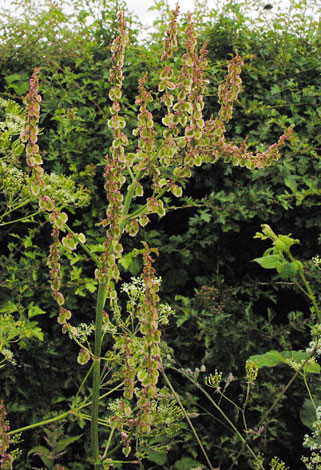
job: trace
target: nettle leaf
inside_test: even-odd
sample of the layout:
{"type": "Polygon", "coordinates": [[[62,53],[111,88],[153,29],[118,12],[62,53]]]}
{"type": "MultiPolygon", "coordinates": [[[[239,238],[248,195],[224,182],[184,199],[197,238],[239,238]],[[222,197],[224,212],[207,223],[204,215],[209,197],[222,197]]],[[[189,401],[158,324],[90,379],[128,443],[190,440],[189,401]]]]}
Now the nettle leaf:
{"type": "Polygon", "coordinates": [[[82,437],[82,435],[78,435],[78,436],[69,437],[58,441],[56,444],[56,450],[57,452],[61,452],[63,450],[69,445],[74,442],[78,440],[82,437]]]}
{"type": "Polygon", "coordinates": [[[202,464],[194,459],[190,457],[182,457],[180,460],[175,462],[174,469],[177,470],[185,470],[193,468],[202,468],[202,464]]]}
{"type": "Polygon", "coordinates": [[[43,446],[38,446],[33,448],[29,451],[28,455],[34,454],[40,457],[40,458],[44,464],[47,468],[50,468],[51,462],[50,456],[51,456],[50,450],[43,446]]]}
{"type": "Polygon", "coordinates": [[[288,263],[283,267],[278,269],[278,272],[282,278],[283,279],[290,279],[296,276],[298,270],[303,269],[302,263],[301,263],[298,261],[293,261],[295,262],[288,263]]]}
{"type": "Polygon", "coordinates": [[[266,269],[278,269],[282,268],[285,264],[288,264],[281,256],[277,255],[267,255],[260,258],[257,258],[252,261],[254,261],[261,265],[261,267],[265,268],[266,269]]]}
{"type": "Polygon", "coordinates": [[[282,251],[290,249],[292,245],[297,244],[301,243],[300,242],[298,239],[294,239],[289,236],[290,234],[288,235],[278,235],[278,238],[273,243],[276,248],[282,250],[282,251]]]}
{"type": "Polygon", "coordinates": [[[149,447],[146,447],[146,452],[149,460],[157,464],[158,465],[165,465],[167,461],[167,453],[165,452],[157,451],[149,447]]]}

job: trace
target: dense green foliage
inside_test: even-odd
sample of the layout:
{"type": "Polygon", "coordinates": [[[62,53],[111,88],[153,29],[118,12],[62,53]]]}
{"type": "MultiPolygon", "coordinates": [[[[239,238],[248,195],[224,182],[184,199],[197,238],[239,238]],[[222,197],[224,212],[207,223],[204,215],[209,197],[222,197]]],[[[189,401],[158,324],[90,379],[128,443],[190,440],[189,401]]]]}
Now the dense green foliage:
{"type": "MultiPolygon", "coordinates": [[[[304,8],[298,5],[297,17],[276,16],[253,25],[242,9],[228,4],[219,13],[210,12],[207,22],[205,9],[200,4],[196,14],[201,39],[206,40],[210,64],[209,89],[205,108],[217,114],[218,86],[225,76],[227,62],[237,51],[245,60],[242,76],[242,91],[235,106],[233,120],[227,126],[229,137],[239,142],[246,138],[251,150],[261,141],[267,146],[275,142],[289,125],[294,125],[294,140],[283,148],[281,160],[273,166],[251,172],[244,168],[227,166],[223,161],[196,169],[184,192],[180,208],[170,209],[175,203],[168,197],[166,218],[155,220],[138,234],[138,239],[160,249],[156,269],[162,277],[161,296],[176,310],[162,334],[174,356],[168,373],[190,416],[213,463],[227,469],[234,460],[235,468],[249,469],[248,456],[237,439],[197,386],[194,379],[204,386],[204,377],[217,369],[223,372],[224,392],[234,402],[241,403],[247,395],[245,364],[250,356],[263,354],[270,350],[293,351],[305,349],[310,341],[311,314],[308,301],[292,281],[263,270],[251,260],[262,257],[262,242],[252,238],[262,224],[269,224],[277,233],[292,234],[302,242],[292,250],[303,264],[308,279],[317,293],[320,273],[311,260],[321,242],[320,191],[321,46],[320,23],[305,21],[304,8]]],[[[103,174],[104,157],[113,138],[108,128],[110,44],[115,37],[117,2],[74,2],[74,14],[69,16],[56,4],[45,2],[44,8],[32,9],[32,2],[23,1],[24,13],[19,19],[3,15],[0,42],[0,120],[12,123],[1,129],[1,192],[0,207],[6,218],[1,218],[0,287],[0,311],[11,338],[5,352],[12,363],[1,371],[1,390],[12,429],[51,417],[66,410],[83,379],[83,371],[76,367],[78,349],[62,337],[55,319],[57,308],[50,294],[46,261],[50,231],[48,222],[39,218],[36,198],[27,192],[26,174],[18,137],[23,116],[23,98],[28,90],[28,79],[36,66],[40,69],[40,89],[42,100],[39,143],[47,172],[54,180],[48,182],[61,206],[71,209],[73,226],[84,232],[93,252],[100,252],[104,233],[96,222],[102,219],[105,206],[103,174]]],[[[284,460],[291,469],[299,468],[301,457],[306,451],[301,444],[310,424],[304,381],[295,381],[287,398],[279,402],[259,433],[256,427],[282,387],[293,375],[289,367],[261,368],[248,405],[248,427],[255,435],[253,447],[270,461],[276,455],[284,460]]],[[[21,444],[22,458],[16,462],[16,469],[49,468],[59,462],[71,470],[88,469],[83,461],[89,447],[86,427],[72,419],[62,425],[55,424],[23,434],[21,444]],[[84,450],[76,451],[76,440],[83,443],[84,450]]],[[[123,106],[130,131],[135,127],[136,99],[139,79],[147,69],[154,87],[162,45],[156,32],[146,46],[137,40],[137,24],[128,14],[131,41],[126,55],[123,106]]],[[[181,423],[172,432],[172,448],[164,441],[156,452],[146,441],[147,454],[138,468],[189,469],[206,463],[191,432],[181,423]]],[[[92,279],[93,267],[85,253],[70,254],[72,269],[64,285],[69,308],[77,312],[79,323],[91,320],[97,282],[92,279]]],[[[127,280],[143,268],[139,257],[131,256],[123,262],[122,278],[127,280]]],[[[222,408],[230,420],[242,427],[241,414],[223,399],[222,408]]],[[[318,377],[313,374],[308,380],[313,393],[319,400],[318,377]]],[[[158,27],[164,31],[168,11],[159,7],[163,17],[158,27]]],[[[183,15],[179,28],[179,36],[186,20],[183,15]]],[[[129,238],[126,248],[134,248],[134,242],[129,238]]],[[[154,103],[155,116],[161,109],[154,103]]],[[[172,405],[172,415],[180,412],[172,405]]]]}

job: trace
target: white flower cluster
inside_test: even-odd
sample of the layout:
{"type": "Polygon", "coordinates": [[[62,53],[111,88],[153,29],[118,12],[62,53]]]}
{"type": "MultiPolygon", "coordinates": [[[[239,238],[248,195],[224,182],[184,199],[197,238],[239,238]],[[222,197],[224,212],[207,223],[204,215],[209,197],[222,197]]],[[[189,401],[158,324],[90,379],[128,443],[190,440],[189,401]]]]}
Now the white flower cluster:
{"type": "Polygon", "coordinates": [[[319,255],[318,255],[314,257],[313,256],[312,260],[315,266],[319,268],[317,269],[321,269],[321,260],[319,255]]]}
{"type": "Polygon", "coordinates": [[[313,431],[311,436],[310,436],[306,434],[304,437],[303,446],[308,447],[311,451],[316,450],[321,450],[321,406],[318,406],[316,410],[316,420],[313,424],[314,431],[313,431]]]}
{"type": "Polygon", "coordinates": [[[0,122],[0,130],[3,132],[7,131],[9,135],[13,136],[15,135],[19,135],[22,127],[24,123],[23,109],[15,102],[11,100],[5,100],[0,97],[0,108],[5,109],[6,119],[4,122],[0,122]]]}
{"type": "MultiPolygon", "coordinates": [[[[132,304],[136,305],[141,297],[142,297],[144,293],[146,288],[144,280],[140,277],[131,277],[131,283],[124,283],[121,288],[121,291],[126,293],[130,299],[132,304]]],[[[157,279],[158,282],[161,279],[157,279]]]]}
{"type": "Polygon", "coordinates": [[[310,457],[302,457],[302,461],[305,465],[307,470],[316,470],[320,469],[321,460],[321,456],[319,453],[313,452],[312,453],[310,457]]]}
{"type": "Polygon", "coordinates": [[[175,314],[175,311],[167,304],[160,304],[159,307],[159,323],[163,325],[170,323],[168,317],[175,314]]]}
{"type": "MultiPolygon", "coordinates": [[[[6,361],[10,362],[12,365],[16,365],[17,364],[13,354],[12,351],[6,348],[2,348],[1,352],[3,355],[6,361]]],[[[1,364],[1,360],[0,362],[1,364]]]]}
{"type": "Polygon", "coordinates": [[[306,434],[304,437],[303,446],[309,448],[311,451],[316,450],[321,450],[321,443],[319,443],[315,440],[319,437],[319,433],[314,432],[313,431],[312,436],[310,436],[306,434]]]}
{"type": "Polygon", "coordinates": [[[77,327],[72,329],[72,335],[76,337],[81,343],[84,343],[90,335],[94,332],[95,328],[94,323],[90,324],[82,323],[77,326],[77,327]]]}
{"type": "Polygon", "coordinates": [[[306,351],[309,355],[313,350],[315,355],[320,356],[321,354],[321,324],[316,324],[312,329],[312,334],[314,338],[312,341],[310,341],[309,345],[306,349],[306,351]]]}

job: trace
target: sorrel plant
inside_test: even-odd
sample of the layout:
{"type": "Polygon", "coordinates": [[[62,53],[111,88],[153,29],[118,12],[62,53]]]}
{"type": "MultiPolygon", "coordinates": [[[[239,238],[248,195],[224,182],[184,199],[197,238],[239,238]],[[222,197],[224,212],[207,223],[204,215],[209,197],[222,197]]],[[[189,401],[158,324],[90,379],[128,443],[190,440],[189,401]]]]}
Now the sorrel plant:
{"type": "MultiPolygon", "coordinates": [[[[165,195],[182,196],[185,183],[192,176],[193,168],[222,159],[228,164],[244,166],[250,169],[260,168],[270,165],[280,157],[279,149],[291,135],[290,129],[264,152],[254,154],[248,151],[245,141],[239,145],[226,139],[226,125],[232,117],[234,103],[241,89],[242,58],[238,55],[228,64],[228,74],[219,88],[220,109],[217,116],[204,119],[204,99],[209,81],[207,74],[206,43],[199,50],[191,16],[185,29],[184,55],[178,57],[177,18],[179,11],[178,6],[173,12],[164,42],[158,90],[148,90],[148,72],[139,80],[139,94],[136,100],[137,112],[137,126],[131,138],[126,130],[126,121],[122,114],[122,96],[123,68],[128,37],[123,13],[118,16],[118,35],[111,46],[112,57],[109,78],[110,118],[107,124],[113,135],[112,145],[106,156],[104,176],[107,206],[105,218],[101,222],[105,230],[104,251],[98,258],[87,245],[84,233],[76,233],[68,224],[68,215],[46,194],[42,156],[38,145],[39,121],[41,97],[38,92],[38,70],[34,71],[26,99],[27,117],[20,139],[26,143],[26,161],[31,173],[30,184],[33,194],[38,196],[40,210],[48,214],[52,229],[52,243],[48,259],[52,294],[59,307],[58,321],[64,333],[68,333],[80,347],[78,362],[84,364],[91,360],[92,390],[90,400],[57,417],[16,430],[11,434],[66,418],[72,412],[76,414],[91,403],[91,462],[95,470],[109,467],[112,462],[109,441],[102,455],[99,436],[102,364],[106,359],[102,349],[103,339],[114,316],[120,315],[121,308],[118,299],[120,275],[119,263],[124,259],[123,239],[127,236],[135,237],[141,228],[148,224],[153,216],[164,217],[167,211],[165,195]],[[74,251],[79,244],[96,265],[95,275],[98,285],[93,345],[83,338],[70,322],[72,315],[65,303],[60,255],[65,250],[74,251]],[[151,109],[153,99],[159,103],[163,116],[156,127],[151,109]],[[137,147],[132,153],[125,150],[129,145],[137,147]]],[[[131,453],[130,440],[150,432],[153,425],[152,405],[157,396],[158,375],[163,368],[160,345],[159,312],[160,306],[159,285],[153,265],[153,255],[157,251],[145,244],[137,253],[143,256],[144,269],[141,275],[144,287],[133,321],[140,327],[124,333],[119,343],[123,349],[123,363],[118,372],[118,383],[113,389],[123,389],[123,398],[120,403],[125,419],[116,416],[110,422],[111,433],[119,430],[125,456],[131,453]],[[139,346],[132,340],[139,337],[139,346]]],[[[90,374],[87,372],[82,388],[90,374]]]]}

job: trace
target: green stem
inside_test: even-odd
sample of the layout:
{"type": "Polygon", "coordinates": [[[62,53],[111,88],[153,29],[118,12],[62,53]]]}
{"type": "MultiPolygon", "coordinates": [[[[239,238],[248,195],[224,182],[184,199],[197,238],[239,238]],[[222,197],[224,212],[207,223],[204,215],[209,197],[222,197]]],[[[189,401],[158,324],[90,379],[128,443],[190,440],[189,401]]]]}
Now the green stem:
{"type": "Polygon", "coordinates": [[[309,294],[309,298],[311,299],[312,303],[318,318],[318,321],[321,322],[321,312],[318,305],[314,294],[311,288],[309,283],[304,274],[303,271],[300,271],[300,276],[305,285],[307,290],[309,294]]]}
{"type": "Polygon", "coordinates": [[[36,423],[27,426],[11,431],[7,434],[12,435],[31,429],[53,423],[65,418],[66,417],[73,413],[73,409],[68,411],[60,415],[53,418],[36,423]]]}
{"type": "MultiPolygon", "coordinates": [[[[314,354],[318,347],[318,342],[317,344],[310,353],[300,366],[279,395],[264,415],[259,422],[256,427],[258,429],[262,426],[268,417],[283,397],[294,381],[298,376],[311,357],[313,357],[314,354]]],[[[243,441],[243,444],[236,458],[237,459],[241,453],[244,447],[244,446],[248,446],[247,442],[249,438],[247,438],[247,439],[243,441]]],[[[233,463],[228,469],[228,470],[232,470],[235,464],[233,463]]]]}
{"type": "MultiPolygon", "coordinates": [[[[108,457],[103,457],[105,458],[101,459],[102,462],[105,461],[118,451],[122,446],[123,448],[123,444],[122,440],[108,453],[108,457]]],[[[130,440],[133,434],[133,431],[131,431],[128,435],[128,440],[130,440]]]]}
{"type": "Polygon", "coordinates": [[[195,382],[193,382],[202,392],[216,408],[228,423],[233,430],[234,432],[239,438],[242,442],[244,446],[245,444],[250,453],[257,462],[259,462],[257,457],[253,450],[252,449],[248,444],[245,439],[241,434],[233,423],[225,414],[208,393],[199,383],[195,382]]]}
{"type": "Polygon", "coordinates": [[[9,210],[2,215],[1,218],[5,217],[9,214],[17,210],[18,210],[28,204],[33,200],[31,199],[29,199],[25,201],[19,205],[9,210]]]}
{"type": "Polygon", "coordinates": [[[115,427],[112,427],[111,432],[110,432],[106,446],[105,451],[102,457],[101,458],[101,462],[103,462],[107,457],[108,452],[112,438],[113,435],[115,430],[115,427]]]}
{"type": "MultiPolygon", "coordinates": [[[[300,277],[304,284],[307,291],[306,293],[303,289],[302,289],[305,293],[312,303],[318,318],[318,321],[321,322],[321,312],[318,305],[314,294],[307,279],[306,278],[303,269],[300,269],[299,272],[300,277]]],[[[287,253],[289,257],[292,262],[296,260],[294,258],[288,249],[287,253]]]]}
{"type": "Polygon", "coordinates": [[[93,363],[92,363],[87,373],[86,374],[86,375],[81,384],[76,394],[75,398],[76,400],[79,395],[88,378],[90,375],[93,368],[93,363]]]}
{"type": "Polygon", "coordinates": [[[205,458],[211,470],[215,470],[211,463],[199,437],[181,401],[178,395],[174,389],[167,376],[164,371],[165,370],[162,370],[162,374],[167,384],[171,390],[187,421],[196,439],[205,458]]]}
{"type": "MultiPolygon", "coordinates": [[[[83,243],[79,240],[77,241],[84,250],[96,264],[97,266],[98,264],[98,259],[90,249],[83,243]]],[[[66,224],[64,226],[70,234],[75,235],[76,235],[70,227],[66,224]]]]}
{"type": "MultiPolygon", "coordinates": [[[[106,283],[99,284],[97,297],[95,329],[94,363],[93,374],[91,422],[91,444],[94,469],[98,470],[102,469],[102,464],[99,455],[99,423],[98,419],[99,409],[99,398],[101,367],[100,369],[101,357],[101,353],[103,333],[102,329],[103,319],[103,312],[107,295],[107,290],[111,279],[111,273],[109,270],[109,277],[106,283]]],[[[127,217],[136,186],[136,182],[133,182],[129,188],[125,199],[123,212],[122,216],[122,220],[120,224],[120,237],[127,222],[127,217]]],[[[136,179],[139,180],[140,172],[136,179]]]]}
{"type": "Polygon", "coordinates": [[[19,222],[29,219],[43,212],[43,210],[40,210],[32,214],[28,215],[25,216],[19,219],[16,219],[16,220],[3,223],[0,224],[0,226],[3,226],[19,222]]]}
{"type": "Polygon", "coordinates": [[[303,375],[303,379],[307,390],[311,401],[315,411],[316,417],[317,415],[317,407],[314,400],[312,395],[311,392],[311,391],[306,379],[306,375],[305,372],[303,375]]]}
{"type": "Polygon", "coordinates": [[[96,312],[95,329],[95,341],[94,352],[93,381],[92,405],[91,416],[91,442],[93,462],[95,470],[101,469],[102,467],[99,462],[99,446],[98,423],[99,401],[100,379],[100,361],[102,341],[102,334],[103,314],[106,298],[106,290],[108,283],[101,283],[98,288],[96,312]]]}
{"type": "Polygon", "coordinates": [[[247,387],[246,397],[245,399],[242,410],[241,410],[244,427],[245,432],[247,432],[248,431],[246,419],[245,413],[247,405],[248,405],[250,394],[250,385],[248,382],[247,387]]]}

